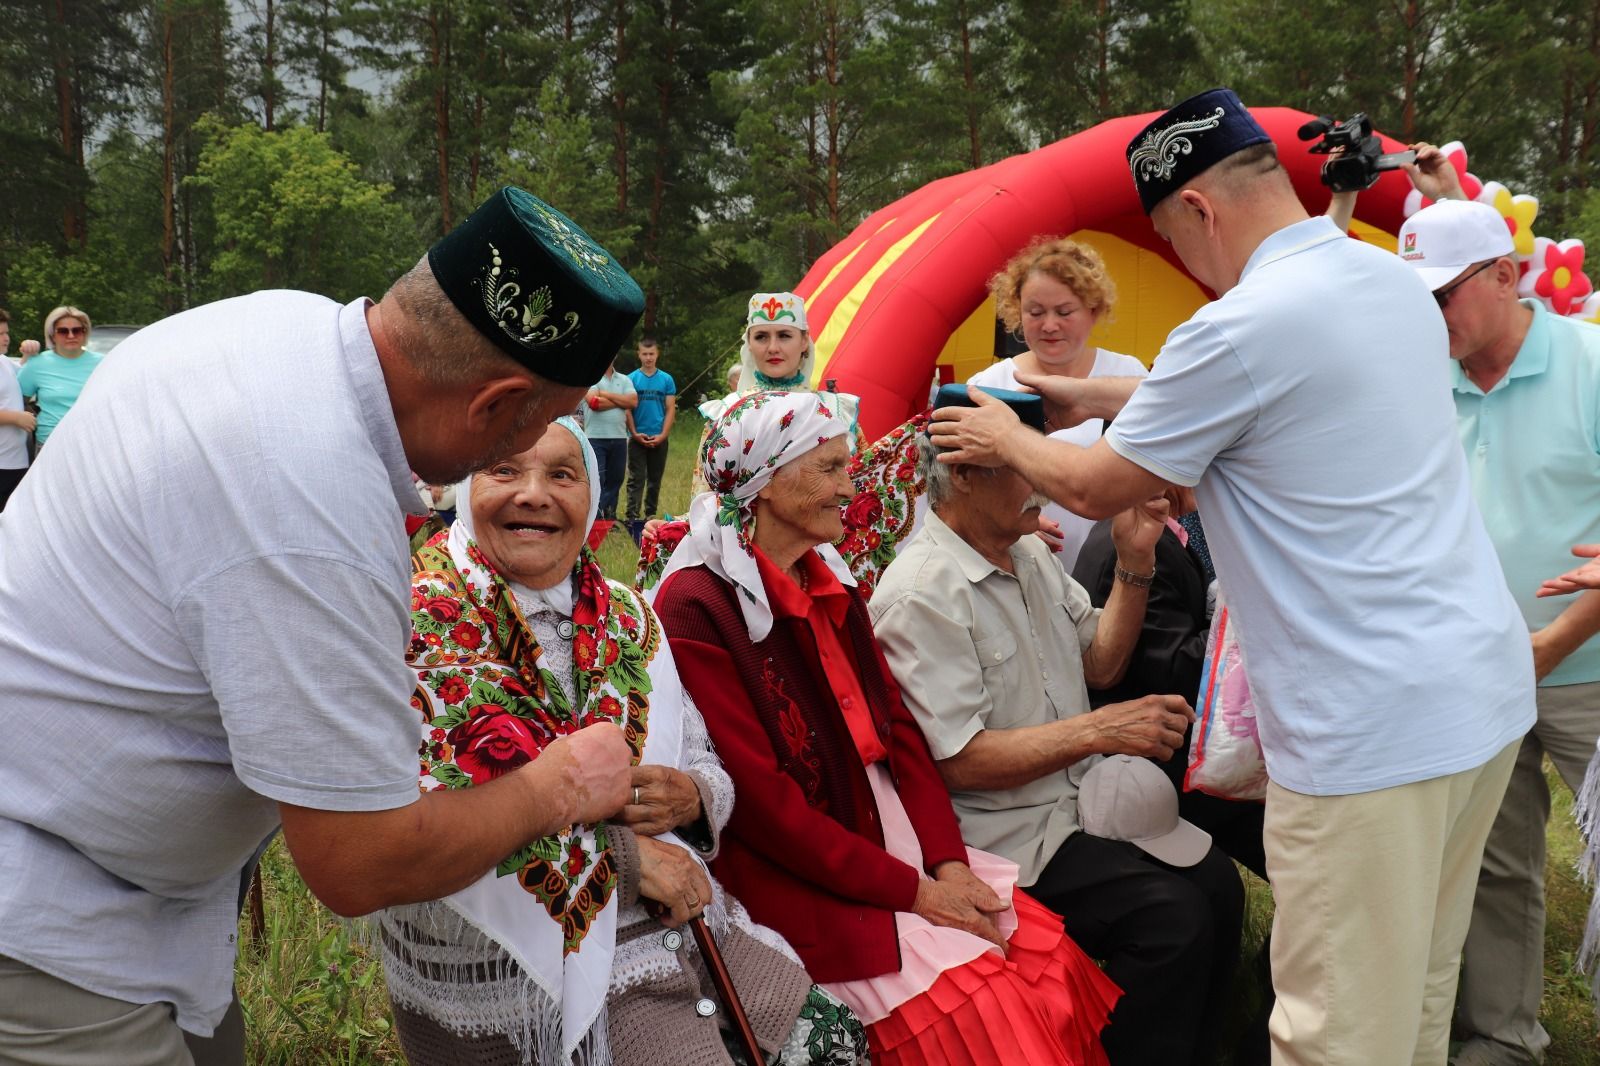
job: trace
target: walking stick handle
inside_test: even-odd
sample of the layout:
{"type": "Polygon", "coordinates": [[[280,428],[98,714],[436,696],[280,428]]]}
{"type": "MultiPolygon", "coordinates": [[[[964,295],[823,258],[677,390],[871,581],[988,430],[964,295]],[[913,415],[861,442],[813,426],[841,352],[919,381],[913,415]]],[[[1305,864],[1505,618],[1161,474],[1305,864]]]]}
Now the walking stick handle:
{"type": "Polygon", "coordinates": [[[765,1058],[733,985],[730,973],[703,916],[697,916],[688,923],[707,967],[714,987],[733,1023],[738,1037],[748,1055],[753,1066],[764,1066],[765,1058]]]}

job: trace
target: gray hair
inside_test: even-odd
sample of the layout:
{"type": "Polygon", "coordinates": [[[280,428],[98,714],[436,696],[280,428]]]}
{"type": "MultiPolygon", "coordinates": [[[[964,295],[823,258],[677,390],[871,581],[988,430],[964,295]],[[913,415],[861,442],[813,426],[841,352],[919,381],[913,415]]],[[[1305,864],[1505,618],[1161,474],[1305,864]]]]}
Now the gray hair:
{"type": "Polygon", "coordinates": [[[925,483],[925,490],[930,508],[936,509],[951,497],[951,466],[938,461],[938,457],[944,450],[935,445],[926,431],[918,433],[918,473],[925,483]]]}
{"type": "Polygon", "coordinates": [[[391,286],[384,299],[391,300],[403,313],[403,321],[398,324],[396,341],[405,358],[429,384],[443,387],[481,382],[493,378],[530,373],[469,323],[441,288],[425,256],[391,286]]]}

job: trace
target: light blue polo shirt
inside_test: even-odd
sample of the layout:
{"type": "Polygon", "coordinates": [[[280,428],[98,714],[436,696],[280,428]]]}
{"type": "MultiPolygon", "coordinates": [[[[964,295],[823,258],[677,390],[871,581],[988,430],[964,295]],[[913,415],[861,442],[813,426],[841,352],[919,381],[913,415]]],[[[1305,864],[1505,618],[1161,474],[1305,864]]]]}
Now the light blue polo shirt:
{"type": "Polygon", "coordinates": [[[1269,774],[1284,789],[1315,795],[1358,794],[1478,767],[1528,730],[1534,719],[1532,656],[1526,629],[1470,492],[1464,458],[1454,439],[1445,325],[1426,286],[1400,258],[1347,236],[1320,216],[1286,227],[1266,239],[1251,257],[1237,286],[1172,332],[1151,371],[1104,437],[1118,454],[1168,480],[1196,487],[1207,539],[1240,636],[1269,774]]]}
{"type": "MultiPolygon", "coordinates": [[[[1449,364],[1458,425],[1474,495],[1500,559],[1510,589],[1530,629],[1543,628],[1573,602],[1571,597],[1538,599],[1534,594],[1542,581],[1574,566],[1571,545],[1600,541],[1600,327],[1550,314],[1539,301],[1527,300],[1534,318],[1508,373],[1486,394],[1470,381],[1455,360],[1449,364]]],[[[1540,682],[1546,687],[1600,681],[1600,639],[1597,635],[1578,649],[1540,682]]]]}

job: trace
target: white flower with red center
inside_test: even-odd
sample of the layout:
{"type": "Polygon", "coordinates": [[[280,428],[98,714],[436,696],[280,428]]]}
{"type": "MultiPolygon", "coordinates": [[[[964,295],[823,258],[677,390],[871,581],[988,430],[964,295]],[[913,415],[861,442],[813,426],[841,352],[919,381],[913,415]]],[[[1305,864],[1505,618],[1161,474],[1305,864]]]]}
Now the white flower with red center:
{"type": "Polygon", "coordinates": [[[1557,242],[1538,236],[1529,269],[1519,284],[1519,294],[1540,298],[1556,313],[1564,316],[1581,309],[1594,289],[1583,270],[1585,249],[1582,240],[1572,239],[1557,242]]]}
{"type": "MultiPolygon", "coordinates": [[[[1474,175],[1467,171],[1468,161],[1467,149],[1461,141],[1451,141],[1440,147],[1450,165],[1455,169],[1460,181],[1466,199],[1478,199],[1483,189],[1483,183],[1474,175]]],[[[1413,188],[1408,194],[1403,206],[1403,213],[1406,218],[1434,202],[1413,188]]]]}

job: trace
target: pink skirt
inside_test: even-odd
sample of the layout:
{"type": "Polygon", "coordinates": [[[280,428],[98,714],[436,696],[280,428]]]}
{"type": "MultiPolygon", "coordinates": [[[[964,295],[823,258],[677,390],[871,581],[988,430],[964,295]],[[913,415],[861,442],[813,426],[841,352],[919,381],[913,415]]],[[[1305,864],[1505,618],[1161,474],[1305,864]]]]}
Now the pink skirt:
{"type": "MultiPolygon", "coordinates": [[[[1007,937],[1008,956],[1002,957],[987,940],[960,930],[935,926],[915,914],[896,913],[902,968],[896,973],[823,986],[850,1006],[866,1026],[874,1064],[940,1064],[990,1066],[1001,1063],[1060,1063],[1102,1066],[1108,1061],[1098,1038],[1121,991],[1065,933],[1059,917],[1015,888],[1016,866],[999,857],[968,848],[971,869],[1013,907],[998,916],[1001,934],[1007,937]]],[[[886,850],[919,870],[923,865],[919,842],[885,768],[876,763],[868,768],[884,831],[886,850]]]]}

